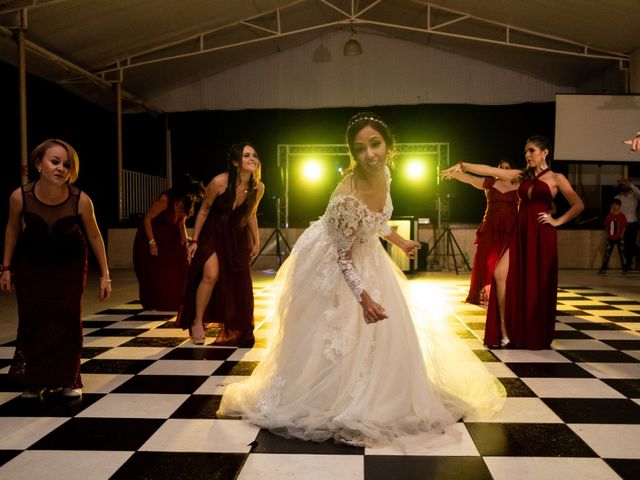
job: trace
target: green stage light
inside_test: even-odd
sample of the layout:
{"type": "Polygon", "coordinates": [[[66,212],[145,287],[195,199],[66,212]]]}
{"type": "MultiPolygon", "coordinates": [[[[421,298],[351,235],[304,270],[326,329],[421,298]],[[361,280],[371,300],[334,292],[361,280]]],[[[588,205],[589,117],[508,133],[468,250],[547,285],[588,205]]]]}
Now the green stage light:
{"type": "Polygon", "coordinates": [[[425,178],[426,172],[426,168],[425,164],[423,160],[416,159],[412,159],[405,163],[405,173],[408,178],[412,180],[421,180],[425,178]]]}
{"type": "Polygon", "coordinates": [[[317,160],[313,159],[307,159],[303,165],[302,172],[305,179],[312,182],[316,182],[322,178],[323,174],[323,166],[317,160]]]}

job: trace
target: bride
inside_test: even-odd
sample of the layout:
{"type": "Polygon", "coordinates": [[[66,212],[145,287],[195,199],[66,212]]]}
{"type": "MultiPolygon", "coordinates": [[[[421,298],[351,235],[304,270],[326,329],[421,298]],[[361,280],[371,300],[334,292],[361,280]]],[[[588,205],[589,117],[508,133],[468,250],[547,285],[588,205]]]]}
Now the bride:
{"type": "Polygon", "coordinates": [[[282,436],[318,441],[330,439],[353,445],[368,446],[386,445],[423,432],[443,432],[447,426],[468,415],[490,415],[500,408],[504,400],[504,389],[464,343],[435,317],[414,307],[409,300],[406,278],[390,259],[378,239],[380,235],[413,257],[420,244],[403,238],[387,225],[392,213],[389,167],[394,157],[394,139],[390,130],[377,114],[366,112],[355,115],[348,123],[346,135],[352,161],[349,170],[333,193],[323,217],[304,232],[276,276],[276,300],[267,355],[248,379],[226,387],[218,415],[239,417],[282,436]]]}

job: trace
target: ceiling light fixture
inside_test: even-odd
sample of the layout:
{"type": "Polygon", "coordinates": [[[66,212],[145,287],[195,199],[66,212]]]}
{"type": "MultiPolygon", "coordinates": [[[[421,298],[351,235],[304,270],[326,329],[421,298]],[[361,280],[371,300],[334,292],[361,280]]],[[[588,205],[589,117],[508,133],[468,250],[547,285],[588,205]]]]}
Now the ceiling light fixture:
{"type": "Polygon", "coordinates": [[[362,46],[355,37],[356,34],[353,25],[351,25],[351,35],[348,41],[345,43],[343,51],[343,56],[358,56],[362,54],[362,46]]]}

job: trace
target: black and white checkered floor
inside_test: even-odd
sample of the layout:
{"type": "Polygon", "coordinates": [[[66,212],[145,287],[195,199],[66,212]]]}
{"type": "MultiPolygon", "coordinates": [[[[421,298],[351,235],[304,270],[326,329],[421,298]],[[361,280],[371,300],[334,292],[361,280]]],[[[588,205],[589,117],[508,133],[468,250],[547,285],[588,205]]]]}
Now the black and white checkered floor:
{"type": "MultiPolygon", "coordinates": [[[[263,322],[257,332],[257,346],[252,350],[191,345],[184,331],[175,328],[172,313],[145,312],[134,302],[86,317],[82,370],[85,394],[81,400],[67,400],[52,394],[41,400],[22,400],[17,391],[11,391],[6,376],[13,353],[12,342],[0,348],[0,479],[233,479],[485,479],[640,479],[640,301],[578,286],[563,286],[559,291],[557,336],[551,351],[486,350],[481,342],[485,311],[462,302],[468,284],[457,281],[438,286],[446,298],[450,320],[458,323],[457,332],[507,388],[508,396],[504,409],[489,422],[460,422],[451,429],[459,433],[456,442],[407,452],[285,440],[239,420],[217,419],[215,415],[225,385],[249,374],[263,356],[268,325],[263,322]]],[[[262,321],[272,302],[271,282],[267,279],[255,285],[257,322],[262,321]]]]}

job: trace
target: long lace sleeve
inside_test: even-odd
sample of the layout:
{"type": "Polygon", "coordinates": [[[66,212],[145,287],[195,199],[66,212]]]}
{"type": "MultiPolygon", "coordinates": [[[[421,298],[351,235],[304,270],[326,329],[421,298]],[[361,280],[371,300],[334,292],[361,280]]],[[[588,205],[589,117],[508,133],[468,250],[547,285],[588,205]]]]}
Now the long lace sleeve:
{"type": "Polygon", "coordinates": [[[359,241],[358,232],[362,224],[363,217],[362,206],[356,199],[350,196],[337,196],[332,198],[325,214],[325,218],[330,227],[330,230],[335,240],[337,251],[337,263],[344,277],[347,284],[352,291],[359,303],[363,289],[360,278],[352,262],[352,249],[355,243],[359,241]]]}

